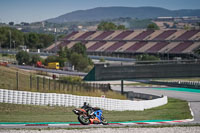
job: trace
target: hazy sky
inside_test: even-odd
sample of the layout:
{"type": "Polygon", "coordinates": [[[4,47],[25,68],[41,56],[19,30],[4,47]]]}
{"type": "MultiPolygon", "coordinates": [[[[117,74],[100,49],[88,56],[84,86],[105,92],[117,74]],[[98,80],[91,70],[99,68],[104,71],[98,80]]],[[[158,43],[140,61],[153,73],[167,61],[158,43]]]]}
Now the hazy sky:
{"type": "Polygon", "coordinates": [[[4,22],[9,23],[7,22],[14,21],[15,23],[26,22],[32,22],[44,20],[50,18],[56,17],[72,11],[79,10],[89,9],[97,7],[119,6],[137,7],[142,6],[152,6],[161,7],[173,10],[180,9],[200,9],[200,0],[0,0],[0,22],[4,22]]]}

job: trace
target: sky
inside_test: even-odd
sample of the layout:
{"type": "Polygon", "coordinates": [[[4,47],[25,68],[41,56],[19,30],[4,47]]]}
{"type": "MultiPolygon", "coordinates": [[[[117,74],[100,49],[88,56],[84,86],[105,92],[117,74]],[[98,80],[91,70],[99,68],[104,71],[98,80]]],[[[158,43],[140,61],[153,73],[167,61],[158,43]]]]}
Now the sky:
{"type": "Polygon", "coordinates": [[[33,22],[42,21],[51,18],[57,17],[66,13],[72,12],[72,11],[89,9],[97,7],[121,6],[128,7],[133,7],[150,6],[161,7],[172,10],[183,9],[200,9],[200,0],[0,0],[0,22],[7,23],[12,21],[16,23],[27,22],[33,22]]]}

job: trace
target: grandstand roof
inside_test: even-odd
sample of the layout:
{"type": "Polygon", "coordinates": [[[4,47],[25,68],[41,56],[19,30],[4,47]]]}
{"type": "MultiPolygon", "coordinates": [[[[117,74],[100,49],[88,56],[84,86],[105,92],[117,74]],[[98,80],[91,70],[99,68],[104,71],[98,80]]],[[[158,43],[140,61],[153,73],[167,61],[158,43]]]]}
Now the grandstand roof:
{"type": "Polygon", "coordinates": [[[66,47],[71,48],[74,44],[78,42],[82,42],[86,47],[88,52],[113,52],[136,53],[174,53],[181,54],[192,53],[192,52],[200,47],[200,30],[135,30],[133,31],[128,30],[124,31],[87,31],[73,32],[69,34],[62,40],[61,40],[55,44],[52,45],[45,50],[55,52],[61,47],[66,47]]]}

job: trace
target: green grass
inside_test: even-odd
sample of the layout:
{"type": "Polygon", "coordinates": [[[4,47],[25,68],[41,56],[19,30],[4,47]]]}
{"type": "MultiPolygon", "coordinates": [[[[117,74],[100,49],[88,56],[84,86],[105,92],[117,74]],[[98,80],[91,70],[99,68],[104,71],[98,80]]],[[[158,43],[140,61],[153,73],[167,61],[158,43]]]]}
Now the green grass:
{"type": "MultiPolygon", "coordinates": [[[[0,122],[77,122],[77,115],[75,115],[72,111],[73,107],[54,107],[46,106],[24,105],[20,105],[12,104],[0,103],[0,122]]],[[[159,120],[174,120],[187,119],[192,118],[187,102],[181,100],[169,98],[168,104],[158,107],[151,109],[150,109],[143,111],[104,111],[104,115],[106,119],[110,122],[132,121],[159,120]]]]}

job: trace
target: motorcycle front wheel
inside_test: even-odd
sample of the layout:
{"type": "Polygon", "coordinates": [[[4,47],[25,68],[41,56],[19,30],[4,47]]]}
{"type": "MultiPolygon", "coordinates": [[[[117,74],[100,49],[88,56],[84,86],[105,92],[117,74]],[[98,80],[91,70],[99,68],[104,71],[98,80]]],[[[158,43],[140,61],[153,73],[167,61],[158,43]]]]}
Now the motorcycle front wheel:
{"type": "Polygon", "coordinates": [[[101,120],[103,125],[108,125],[108,123],[104,117],[102,116],[101,115],[101,120]]]}
{"type": "Polygon", "coordinates": [[[90,124],[90,122],[89,118],[86,117],[88,116],[80,115],[78,117],[79,122],[84,125],[86,125],[90,124]]]}

